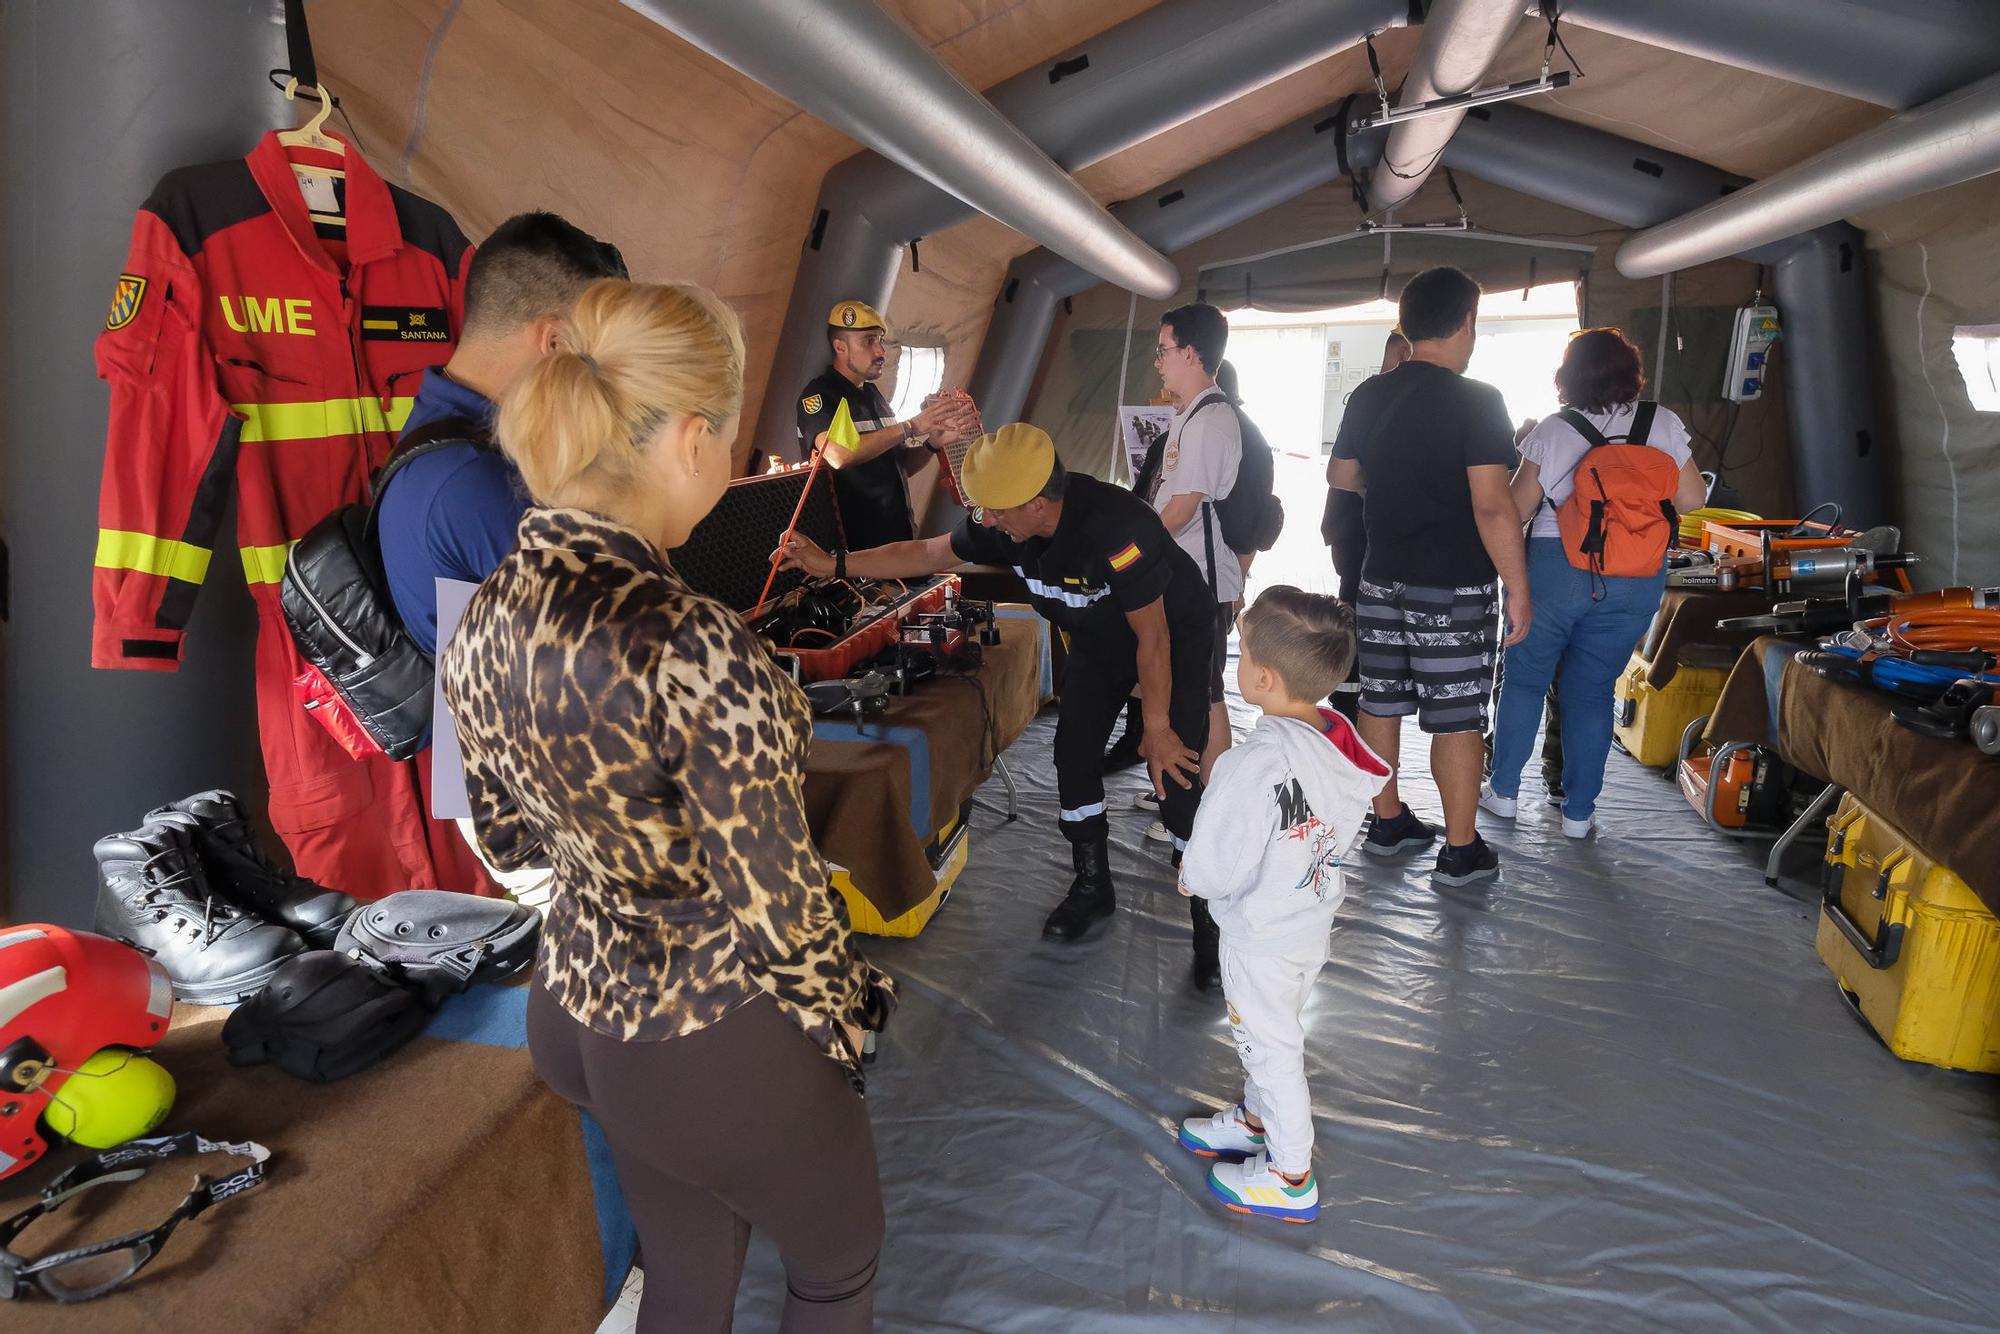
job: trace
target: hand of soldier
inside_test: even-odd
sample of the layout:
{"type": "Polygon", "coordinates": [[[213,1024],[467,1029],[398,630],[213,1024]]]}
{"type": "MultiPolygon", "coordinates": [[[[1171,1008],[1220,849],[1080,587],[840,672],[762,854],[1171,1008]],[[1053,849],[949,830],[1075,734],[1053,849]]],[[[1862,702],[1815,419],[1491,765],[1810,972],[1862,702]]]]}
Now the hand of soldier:
{"type": "Polygon", "coordinates": [[[806,535],[795,532],[789,535],[770,558],[782,568],[800,570],[815,578],[829,577],[834,573],[835,565],[833,558],[806,535]]]}
{"type": "Polygon", "coordinates": [[[1167,792],[1162,778],[1170,775],[1181,788],[1191,788],[1192,777],[1199,774],[1200,758],[1198,753],[1186,747],[1170,728],[1146,727],[1140,745],[1140,756],[1145,760],[1155,796],[1164,801],[1167,792]]]}

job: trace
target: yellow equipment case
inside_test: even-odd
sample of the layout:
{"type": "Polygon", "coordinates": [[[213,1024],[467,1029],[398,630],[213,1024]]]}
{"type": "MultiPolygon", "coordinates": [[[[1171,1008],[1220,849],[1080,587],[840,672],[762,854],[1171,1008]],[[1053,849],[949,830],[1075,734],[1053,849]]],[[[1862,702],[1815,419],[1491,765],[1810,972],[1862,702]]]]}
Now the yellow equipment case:
{"type": "Polygon", "coordinates": [[[929,895],[894,918],[885,918],[862,888],[856,885],[848,868],[829,862],[832,886],[841,894],[848,907],[852,928],[859,933],[897,937],[916,937],[947,900],[969,856],[969,804],[961,807],[931,839],[925,849],[936,883],[929,895]]]}
{"type": "Polygon", "coordinates": [[[1815,947],[1853,1006],[1895,1054],[1907,1060],[1988,1073],[2000,1072],[2000,922],[1959,876],[1923,855],[1896,829],[1848,793],[1830,819],[1823,900],[1815,947]]]}
{"type": "Polygon", "coordinates": [[[1712,713],[1729,672],[1729,664],[1714,666],[1684,659],[1667,685],[1657,689],[1646,681],[1652,662],[1636,650],[1614,688],[1614,733],[1621,746],[1642,765],[1664,769],[1677,764],[1683,734],[1692,720],[1712,713]]]}

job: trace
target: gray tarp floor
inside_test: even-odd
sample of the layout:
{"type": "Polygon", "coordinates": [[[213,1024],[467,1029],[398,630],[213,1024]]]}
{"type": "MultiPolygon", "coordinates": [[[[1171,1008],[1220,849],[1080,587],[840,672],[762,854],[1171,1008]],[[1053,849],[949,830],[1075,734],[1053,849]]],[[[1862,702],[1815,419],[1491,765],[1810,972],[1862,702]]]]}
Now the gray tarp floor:
{"type": "MultiPolygon", "coordinates": [[[[1306,1017],[1323,1214],[1309,1227],[1232,1215],[1207,1193],[1206,1168],[1171,1138],[1178,1118],[1238,1097],[1241,1075],[1219,1002],[1188,991],[1185,906],[1130,801],[1141,780],[1123,775],[1111,784],[1119,910],[1109,929],[1077,948],[1042,944],[1038,927],[1071,874],[1058,833],[1047,712],[1008,754],[1021,790],[1021,820],[1002,824],[997,779],[975,805],[970,862],[945,908],[914,941],[862,937],[867,954],[901,980],[903,1001],[871,1074],[870,1097],[889,1225],[877,1291],[880,1329],[1009,1331],[1266,1330],[1972,1330],[2000,1325],[2000,1080],[1898,1062],[1848,1013],[1813,948],[1814,909],[1762,884],[1761,854],[1709,833],[1666,780],[1614,753],[1595,842],[1567,842],[1530,766],[1517,828],[1482,819],[1505,864],[1488,893],[1433,890],[1427,855],[1400,867],[1354,859],[1331,953],[1306,1017]]],[[[743,1276],[738,1329],[773,1330],[784,1284],[774,1251],[760,1241],[743,1276]]],[[[1438,812],[1422,743],[1405,735],[1407,797],[1419,812],[1438,812]]]]}

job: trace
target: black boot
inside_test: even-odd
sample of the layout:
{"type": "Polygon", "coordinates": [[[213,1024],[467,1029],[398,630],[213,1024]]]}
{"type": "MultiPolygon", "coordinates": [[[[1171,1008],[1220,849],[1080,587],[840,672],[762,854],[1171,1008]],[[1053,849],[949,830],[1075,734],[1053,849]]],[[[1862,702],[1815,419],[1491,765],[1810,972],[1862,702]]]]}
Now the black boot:
{"type": "Polygon", "coordinates": [[[1220,933],[1206,901],[1199,897],[1189,897],[1193,939],[1193,959],[1190,971],[1191,982],[1198,991],[1213,992],[1221,988],[1221,972],[1219,958],[1220,933]]]}
{"type": "Polygon", "coordinates": [[[1106,775],[1124,770],[1138,763],[1140,759],[1140,747],[1143,736],[1141,701],[1135,698],[1128,701],[1124,731],[1105,754],[1102,761],[1102,772],[1106,775]]]}
{"type": "Polygon", "coordinates": [[[213,789],[184,799],[148,814],[149,823],[172,815],[189,819],[194,842],[210,882],[228,901],[251,913],[294,930],[313,948],[330,948],[343,922],[356,905],[351,897],[279,868],[257,845],[246,812],[233,793],[213,789]]]}
{"type": "Polygon", "coordinates": [[[1116,902],[1108,864],[1108,838],[1101,837],[1091,844],[1072,844],[1073,860],[1076,875],[1067,894],[1047,918],[1042,932],[1045,940],[1073,943],[1082,939],[1096,922],[1113,914],[1116,902]]]}
{"type": "Polygon", "coordinates": [[[305,950],[305,944],[293,930],[247,915],[209,886],[184,815],[149,822],[136,832],[106,836],[94,845],[100,883],[94,925],[99,933],[129,943],[160,963],[172,981],[175,997],[196,1004],[231,1004],[259,990],[286,959],[305,950]]]}

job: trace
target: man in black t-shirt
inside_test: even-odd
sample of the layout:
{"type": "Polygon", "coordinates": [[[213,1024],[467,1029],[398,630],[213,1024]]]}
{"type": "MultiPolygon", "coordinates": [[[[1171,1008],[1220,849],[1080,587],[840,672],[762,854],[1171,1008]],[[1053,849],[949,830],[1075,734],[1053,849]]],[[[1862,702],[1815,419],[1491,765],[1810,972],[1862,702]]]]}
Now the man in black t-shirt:
{"type": "MultiPolygon", "coordinates": [[[[1506,589],[1507,645],[1526,637],[1531,614],[1521,524],[1507,485],[1516,460],[1510,416],[1498,390],[1463,376],[1474,346],[1479,287],[1468,275],[1449,267],[1426,270],[1408,281],[1399,300],[1399,325],[1413,348],[1408,362],[1359,386],[1347,406],[1327,474],[1333,486],[1362,494],[1366,547],[1356,608],[1362,693],[1359,728],[1365,741],[1393,765],[1397,761],[1402,718],[1413,713],[1432,740],[1432,766],[1444,809],[1446,836],[1434,877],[1455,886],[1495,875],[1499,857],[1479,836],[1475,826],[1485,729],[1497,648],[1496,581],[1506,589]]],[[[1428,846],[1437,833],[1402,804],[1394,779],[1375,800],[1375,818],[1363,850],[1377,857],[1396,857],[1428,846]]]]}
{"type": "Polygon", "coordinates": [[[933,459],[927,444],[950,445],[972,438],[978,431],[978,420],[969,399],[948,395],[935,395],[914,418],[898,424],[876,384],[886,365],[885,327],[881,315],[862,301],[836,303],[829,314],[827,335],[832,360],[827,369],[803,388],[796,411],[801,462],[809,460],[814,449],[825,445],[826,431],[844,400],[860,439],[852,450],[836,445],[825,448],[825,463],[832,469],[836,501],[847,546],[856,550],[910,539],[917,535],[905,478],[920,472],[933,459]]]}
{"type": "MultiPolygon", "coordinates": [[[[1073,942],[1114,911],[1101,759],[1106,741],[1134,685],[1142,687],[1144,714],[1141,750],[1179,859],[1200,797],[1199,760],[1208,733],[1209,683],[1215,633],[1214,601],[1205,574],[1170,537],[1149,505],[1130,491],[1063,470],[1045,431],[1019,422],[975,442],[963,465],[963,490],[976,509],[949,535],[849,553],[827,553],[798,533],[779,554],[786,565],[817,577],[906,578],[934,574],[962,561],[1009,565],[1024,579],[1035,609],[1070,638],[1054,747],[1063,834],[1072,846],[1076,878],[1043,927],[1045,939],[1073,942]]],[[[1193,898],[1195,981],[1206,990],[1219,985],[1218,936],[1202,900],[1193,898]]]]}

